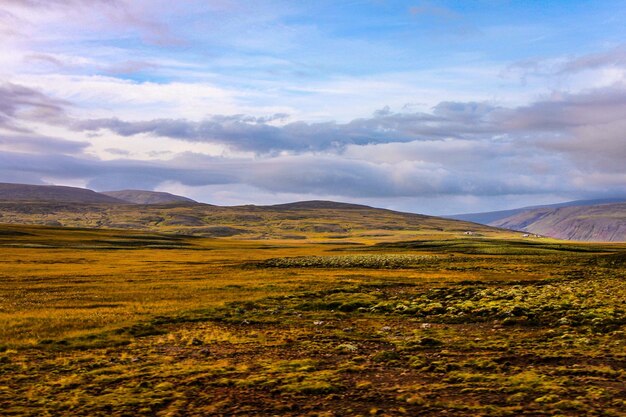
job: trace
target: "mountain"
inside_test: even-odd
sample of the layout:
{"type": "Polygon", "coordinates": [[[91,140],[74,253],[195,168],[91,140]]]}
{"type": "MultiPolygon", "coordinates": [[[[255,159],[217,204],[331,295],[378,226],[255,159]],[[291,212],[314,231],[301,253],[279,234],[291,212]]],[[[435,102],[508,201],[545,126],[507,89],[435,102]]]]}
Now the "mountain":
{"type": "Polygon", "coordinates": [[[496,221],[514,216],[523,212],[543,208],[557,208],[564,207],[587,206],[612,203],[625,202],[626,198],[614,198],[610,199],[580,200],[547,205],[531,206],[514,209],[488,212],[470,213],[445,216],[443,217],[483,224],[495,224],[496,221]]]}
{"type": "Polygon", "coordinates": [[[120,200],[130,203],[137,204],[158,204],[181,203],[197,203],[197,202],[189,198],[172,194],[166,192],[162,192],[139,190],[123,190],[119,191],[115,191],[101,192],[101,194],[120,200]]]}
{"type": "Polygon", "coordinates": [[[75,203],[114,204],[127,204],[125,202],[110,196],[104,195],[88,189],[73,187],[45,185],[35,185],[4,183],[0,183],[0,202],[52,202],[75,203]]]}
{"type": "Polygon", "coordinates": [[[462,215],[446,218],[399,212],[355,204],[314,200],[267,206],[253,206],[221,207],[198,203],[188,198],[167,193],[138,190],[128,190],[99,193],[84,188],[0,183],[0,223],[19,224],[37,224],[76,227],[133,229],[219,237],[236,237],[244,239],[349,239],[383,241],[401,238],[408,239],[418,236],[449,237],[462,236],[515,236],[501,229],[521,230],[536,234],[565,239],[588,241],[626,241],[626,202],[616,203],[612,200],[584,200],[545,206],[495,212],[462,215]],[[489,223],[484,226],[464,220],[489,223]]]}
{"type": "Polygon", "coordinates": [[[27,198],[10,198],[0,199],[0,223],[11,224],[33,224],[88,228],[120,228],[216,237],[234,237],[242,239],[320,239],[328,244],[343,242],[376,242],[423,237],[442,238],[472,235],[476,237],[513,236],[510,232],[486,226],[456,220],[388,210],[353,204],[328,201],[307,201],[269,206],[245,206],[223,207],[197,203],[185,198],[169,194],[140,191],[124,191],[101,194],[88,190],[65,187],[43,187],[45,191],[58,190],[51,198],[43,194],[42,187],[13,185],[6,190],[7,196],[16,196],[17,192],[10,193],[9,188],[17,190],[27,198]],[[69,190],[71,195],[61,194],[59,190],[69,190]],[[82,201],[73,195],[84,196],[82,201]],[[23,190],[36,190],[27,193],[23,190]]]}
{"type": "Polygon", "coordinates": [[[508,217],[491,222],[490,225],[515,230],[521,230],[536,234],[569,240],[619,242],[626,241],[626,202],[617,203],[560,207],[548,207],[525,210],[508,217]]]}

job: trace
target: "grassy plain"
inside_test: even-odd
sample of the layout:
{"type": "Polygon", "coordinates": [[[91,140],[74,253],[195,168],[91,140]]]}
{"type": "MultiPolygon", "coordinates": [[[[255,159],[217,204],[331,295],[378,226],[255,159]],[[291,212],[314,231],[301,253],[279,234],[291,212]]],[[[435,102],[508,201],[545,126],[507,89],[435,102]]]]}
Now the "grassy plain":
{"type": "Polygon", "coordinates": [[[512,235],[466,236],[461,231],[409,233],[352,233],[348,242],[313,229],[307,239],[247,240],[200,238],[141,231],[99,230],[7,225],[0,227],[0,415],[12,416],[81,415],[97,416],[308,415],[314,416],[379,415],[541,416],[626,415],[626,353],[624,332],[626,323],[626,244],[578,244],[545,239],[515,240],[512,235]]]}

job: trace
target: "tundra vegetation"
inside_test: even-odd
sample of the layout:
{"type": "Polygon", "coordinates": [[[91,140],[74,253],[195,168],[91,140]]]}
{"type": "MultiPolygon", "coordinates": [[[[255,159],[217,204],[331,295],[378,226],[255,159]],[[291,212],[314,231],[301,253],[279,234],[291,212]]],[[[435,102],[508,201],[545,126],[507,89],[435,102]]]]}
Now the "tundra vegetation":
{"type": "Polygon", "coordinates": [[[352,235],[349,242],[332,238],[334,232],[311,231],[315,239],[239,240],[235,237],[218,239],[141,231],[70,229],[39,226],[0,225],[0,411],[5,416],[85,415],[102,416],[308,415],[313,416],[441,416],[626,416],[626,306],[626,244],[578,244],[546,239],[523,240],[505,234],[488,237],[449,233],[441,236],[398,233],[352,235]]]}

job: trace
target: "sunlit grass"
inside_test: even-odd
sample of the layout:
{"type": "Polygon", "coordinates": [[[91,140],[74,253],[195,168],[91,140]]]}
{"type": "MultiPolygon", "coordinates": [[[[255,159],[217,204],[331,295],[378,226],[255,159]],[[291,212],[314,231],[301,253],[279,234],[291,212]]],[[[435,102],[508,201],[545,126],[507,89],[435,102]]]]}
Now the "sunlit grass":
{"type": "Polygon", "coordinates": [[[326,244],[326,240],[314,238],[306,242],[279,240],[247,241],[161,236],[157,239],[177,242],[175,248],[161,249],[151,247],[153,237],[133,232],[25,228],[13,228],[28,234],[0,237],[0,402],[3,414],[23,416],[56,415],[385,415],[620,415],[624,414],[626,294],[624,245],[585,245],[542,241],[539,247],[513,240],[432,239],[377,245],[326,244]],[[50,248],[32,247],[28,244],[47,244],[50,248]],[[130,247],[123,241],[144,242],[130,247]]]}

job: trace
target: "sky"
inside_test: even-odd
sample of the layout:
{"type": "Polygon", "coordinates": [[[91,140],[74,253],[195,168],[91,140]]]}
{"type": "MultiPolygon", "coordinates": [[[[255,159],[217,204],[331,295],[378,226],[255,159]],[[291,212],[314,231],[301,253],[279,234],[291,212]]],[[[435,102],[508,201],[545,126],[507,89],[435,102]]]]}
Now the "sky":
{"type": "Polygon", "coordinates": [[[472,1],[300,0],[283,1],[189,0],[0,0],[0,182],[81,186],[96,190],[141,189],[171,192],[218,205],[269,204],[318,199],[352,202],[424,214],[448,214],[487,211],[572,200],[626,196],[626,1],[538,1],[476,0],[472,1]]]}

